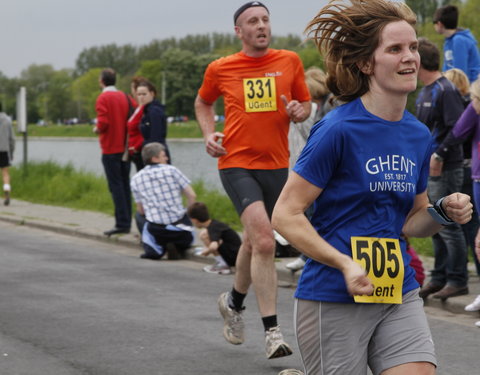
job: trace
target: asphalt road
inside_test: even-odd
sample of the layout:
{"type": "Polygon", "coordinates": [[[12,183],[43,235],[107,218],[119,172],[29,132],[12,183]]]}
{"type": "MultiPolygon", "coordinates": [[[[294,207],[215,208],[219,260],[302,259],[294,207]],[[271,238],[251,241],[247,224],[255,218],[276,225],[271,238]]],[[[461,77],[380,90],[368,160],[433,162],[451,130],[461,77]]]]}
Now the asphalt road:
{"type": "MultiPolygon", "coordinates": [[[[264,355],[262,326],[257,311],[253,293],[246,298],[246,342],[239,347],[226,343],[221,334],[222,322],[219,318],[216,303],[219,293],[231,287],[232,277],[207,274],[201,271],[203,264],[189,261],[172,262],[139,260],[137,251],[110,244],[76,238],[0,222],[0,375],[64,375],[76,374],[120,375],[275,374],[285,368],[300,366],[298,350],[290,357],[268,361],[264,355]]],[[[447,314],[431,308],[428,312],[440,363],[437,375],[458,375],[479,373],[480,329],[473,327],[474,318],[447,314]]],[[[295,347],[292,323],[293,288],[279,288],[279,311],[280,323],[287,340],[295,347]]]]}

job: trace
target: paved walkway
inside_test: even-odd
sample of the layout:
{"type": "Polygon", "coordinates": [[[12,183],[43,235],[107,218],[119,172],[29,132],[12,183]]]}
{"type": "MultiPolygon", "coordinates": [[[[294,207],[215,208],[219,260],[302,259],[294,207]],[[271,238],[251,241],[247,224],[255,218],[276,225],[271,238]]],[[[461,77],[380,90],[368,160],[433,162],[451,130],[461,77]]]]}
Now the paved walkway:
{"type": "MultiPolygon", "coordinates": [[[[0,220],[18,224],[25,225],[75,236],[79,236],[101,241],[105,241],[118,244],[127,247],[134,253],[142,254],[142,250],[139,244],[139,236],[136,228],[132,225],[132,233],[114,236],[107,238],[102,232],[113,227],[114,222],[113,217],[105,214],[88,211],[83,211],[72,209],[32,203],[13,199],[9,206],[0,206],[0,220]]],[[[425,304],[448,310],[454,313],[462,313],[480,317],[479,313],[468,313],[464,311],[464,306],[470,303],[480,291],[480,280],[474,271],[473,264],[469,264],[470,283],[469,281],[470,295],[455,297],[443,302],[429,298],[425,304]]],[[[296,285],[300,271],[294,274],[285,268],[285,264],[292,260],[292,258],[281,258],[276,260],[279,284],[283,286],[296,285]]],[[[213,259],[194,255],[193,250],[188,253],[188,259],[206,263],[211,263],[213,259]]],[[[428,257],[421,257],[427,272],[433,265],[433,259],[428,257]]]]}

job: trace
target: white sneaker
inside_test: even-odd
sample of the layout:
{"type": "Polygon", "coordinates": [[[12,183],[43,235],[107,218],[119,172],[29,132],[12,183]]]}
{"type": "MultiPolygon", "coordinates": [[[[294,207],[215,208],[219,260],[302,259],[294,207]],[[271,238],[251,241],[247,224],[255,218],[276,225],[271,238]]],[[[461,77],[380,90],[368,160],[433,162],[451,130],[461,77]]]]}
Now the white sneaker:
{"type": "Polygon", "coordinates": [[[203,270],[208,273],[218,274],[225,275],[231,274],[232,272],[229,266],[227,265],[222,265],[218,263],[215,263],[215,264],[207,266],[204,267],[203,270]]]}
{"type": "Polygon", "coordinates": [[[283,336],[280,330],[279,326],[271,328],[265,332],[265,339],[266,355],[268,359],[277,358],[287,356],[292,354],[292,351],[288,344],[284,341],[283,336]]]}
{"type": "Polygon", "coordinates": [[[224,320],[223,334],[226,340],[232,344],[237,345],[244,343],[244,325],[242,313],[241,311],[239,312],[229,307],[228,302],[230,292],[226,292],[221,294],[218,300],[218,304],[219,310],[224,320]]]}
{"type": "Polygon", "coordinates": [[[476,326],[480,328],[480,321],[477,321],[475,324],[476,326]]]}
{"type": "Polygon", "coordinates": [[[480,295],[478,295],[474,301],[470,304],[465,307],[465,311],[473,312],[476,311],[480,311],[480,295]]]}
{"type": "Polygon", "coordinates": [[[291,270],[291,271],[295,272],[302,269],[305,265],[306,262],[300,257],[297,258],[297,259],[285,265],[286,268],[291,270]]]}

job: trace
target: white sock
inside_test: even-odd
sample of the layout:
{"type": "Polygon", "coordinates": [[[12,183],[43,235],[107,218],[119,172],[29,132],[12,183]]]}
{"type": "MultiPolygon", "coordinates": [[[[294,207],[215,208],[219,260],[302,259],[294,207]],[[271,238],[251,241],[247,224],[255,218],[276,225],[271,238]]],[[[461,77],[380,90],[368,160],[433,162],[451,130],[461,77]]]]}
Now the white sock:
{"type": "Polygon", "coordinates": [[[222,266],[227,266],[228,268],[228,265],[220,255],[216,256],[214,256],[214,257],[218,264],[222,266]]]}
{"type": "Polygon", "coordinates": [[[4,184],[3,186],[3,190],[6,191],[10,191],[11,189],[11,188],[10,184],[4,184]]]}

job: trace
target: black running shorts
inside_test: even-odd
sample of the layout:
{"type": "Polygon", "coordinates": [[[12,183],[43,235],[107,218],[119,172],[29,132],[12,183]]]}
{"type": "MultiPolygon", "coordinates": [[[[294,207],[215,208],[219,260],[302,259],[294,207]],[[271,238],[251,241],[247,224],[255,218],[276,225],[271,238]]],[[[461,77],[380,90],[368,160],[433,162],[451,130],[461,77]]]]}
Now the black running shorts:
{"type": "Polygon", "coordinates": [[[271,218],[274,206],[287,179],[288,175],[288,168],[269,170],[252,170],[240,168],[219,169],[221,180],[225,190],[233,203],[238,214],[241,215],[244,209],[253,202],[260,201],[264,202],[268,216],[271,218]]]}

